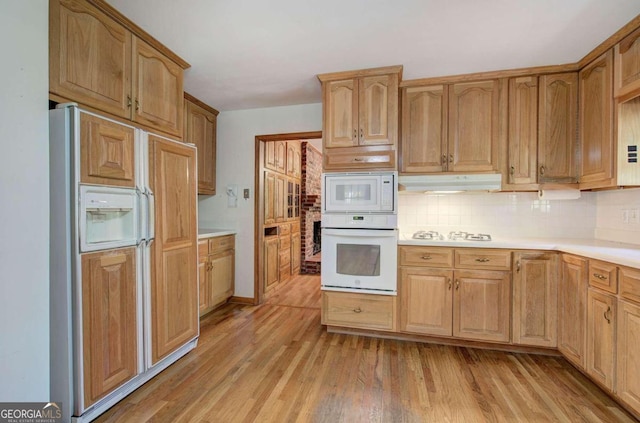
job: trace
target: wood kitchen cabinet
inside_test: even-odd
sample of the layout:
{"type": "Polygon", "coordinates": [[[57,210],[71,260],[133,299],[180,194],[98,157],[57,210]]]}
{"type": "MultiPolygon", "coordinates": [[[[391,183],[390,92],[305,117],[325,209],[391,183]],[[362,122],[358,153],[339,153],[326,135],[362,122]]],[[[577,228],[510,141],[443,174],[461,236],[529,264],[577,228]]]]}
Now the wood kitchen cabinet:
{"type": "Polygon", "coordinates": [[[210,311],[223,304],[232,296],[234,291],[235,271],[235,235],[224,235],[226,236],[213,237],[199,241],[199,269],[200,299],[199,303],[200,317],[210,311]]]}
{"type": "Polygon", "coordinates": [[[136,26],[124,26],[130,21],[104,2],[91,3],[79,0],[51,0],[50,5],[50,30],[49,55],[50,93],[64,100],[74,101],[120,117],[128,119],[179,138],[183,137],[183,70],[190,66],[136,26]]]}
{"type": "Polygon", "coordinates": [[[136,248],[129,248],[85,254],[81,255],[82,277],[82,357],[84,364],[84,405],[88,407],[138,374],[137,360],[138,354],[137,288],[136,283],[136,248]]]}
{"type": "Polygon", "coordinates": [[[557,253],[543,252],[518,251],[513,253],[514,268],[513,273],[513,320],[512,327],[514,344],[556,348],[557,344],[557,300],[559,262],[557,253]]]}
{"type": "MultiPolygon", "coordinates": [[[[616,349],[616,370],[615,391],[617,396],[626,404],[636,411],[636,413],[640,413],[640,379],[637,374],[640,367],[640,317],[640,304],[635,302],[624,299],[619,299],[618,303],[616,349]]],[[[640,285],[640,278],[636,280],[640,285]]]]}
{"type": "Polygon", "coordinates": [[[622,97],[640,89],[640,27],[627,36],[614,47],[614,58],[615,62],[614,69],[614,91],[615,97],[622,97]]]}
{"type": "Polygon", "coordinates": [[[439,336],[452,336],[453,330],[453,297],[452,292],[453,270],[410,267],[402,267],[399,274],[400,320],[399,331],[439,336]]]}
{"type": "Polygon", "coordinates": [[[150,174],[155,176],[150,180],[150,187],[155,194],[155,238],[151,246],[151,265],[153,276],[150,288],[151,302],[150,306],[151,324],[151,358],[153,365],[198,335],[198,313],[197,224],[196,213],[197,207],[196,194],[196,152],[194,147],[164,139],[149,133],[149,156],[150,174]]]}
{"type": "Polygon", "coordinates": [[[283,175],[275,174],[275,185],[273,202],[274,206],[274,216],[275,222],[281,222],[285,221],[286,217],[287,203],[287,196],[286,189],[287,183],[286,179],[283,175]]]}
{"type": "Polygon", "coordinates": [[[189,94],[185,93],[184,109],[185,121],[185,142],[195,144],[197,149],[198,171],[198,194],[213,195],[216,193],[216,128],[218,111],[203,103],[189,94]]]}
{"type": "Polygon", "coordinates": [[[291,233],[289,224],[283,224],[279,226],[279,282],[285,281],[289,279],[291,275],[291,233]]]}
{"type": "Polygon", "coordinates": [[[269,225],[275,223],[276,194],[276,175],[271,172],[265,171],[264,176],[264,224],[269,225]]]}
{"type": "Polygon", "coordinates": [[[301,146],[300,141],[286,141],[286,174],[291,177],[299,179],[301,176],[301,146]]]}
{"type": "Polygon", "coordinates": [[[579,116],[581,144],[581,164],[579,181],[581,189],[586,188],[599,188],[613,186],[615,180],[613,160],[615,156],[615,150],[613,140],[613,110],[612,79],[613,55],[612,51],[608,51],[602,55],[584,68],[579,73],[580,93],[579,116]]]}
{"type": "Polygon", "coordinates": [[[396,317],[397,309],[395,296],[323,291],[322,293],[321,324],[329,326],[335,326],[386,331],[396,331],[396,317]]]}
{"type": "Polygon", "coordinates": [[[396,165],[396,151],[398,131],[398,85],[402,66],[318,75],[323,87],[323,144],[324,170],[373,169],[394,169],[396,165]],[[372,145],[379,147],[373,151],[384,151],[390,160],[379,160],[384,154],[370,155],[372,145]],[[345,158],[343,148],[351,148],[347,151],[351,159],[345,158]],[[337,159],[332,156],[339,155],[337,159]]]}
{"type": "Polygon", "coordinates": [[[265,291],[273,287],[279,280],[279,274],[280,270],[279,263],[279,244],[280,246],[278,235],[274,236],[269,236],[264,238],[264,275],[265,291]]]}
{"type": "Polygon", "coordinates": [[[277,173],[287,174],[287,157],[288,153],[286,141],[267,141],[265,144],[264,167],[277,173]]]}
{"type": "Polygon", "coordinates": [[[615,350],[616,312],[617,301],[615,296],[603,292],[589,286],[588,290],[586,336],[587,341],[586,354],[586,371],[591,377],[607,388],[612,391],[613,387],[615,350]]]}
{"type": "Polygon", "coordinates": [[[588,279],[587,275],[588,267],[588,260],[580,257],[563,254],[561,264],[561,277],[559,285],[558,312],[558,350],[570,361],[580,368],[585,369],[585,333],[587,290],[588,279]]]}
{"type": "Polygon", "coordinates": [[[295,276],[300,273],[301,261],[301,237],[300,220],[291,223],[291,250],[290,254],[291,266],[291,275],[295,276]]]}
{"type": "Polygon", "coordinates": [[[131,127],[87,113],[80,113],[80,182],[89,184],[112,185],[131,188],[135,187],[134,155],[135,129],[131,127]]]}
{"type": "Polygon", "coordinates": [[[522,187],[526,186],[535,189],[537,185],[538,108],[538,76],[523,76],[509,79],[509,97],[508,114],[509,124],[507,149],[508,153],[508,183],[518,185],[522,187]]]}

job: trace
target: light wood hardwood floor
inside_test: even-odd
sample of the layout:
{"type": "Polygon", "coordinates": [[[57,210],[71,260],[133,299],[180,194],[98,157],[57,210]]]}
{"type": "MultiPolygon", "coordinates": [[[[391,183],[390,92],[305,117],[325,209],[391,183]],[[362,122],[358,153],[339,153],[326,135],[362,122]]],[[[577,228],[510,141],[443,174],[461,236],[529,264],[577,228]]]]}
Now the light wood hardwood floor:
{"type": "Polygon", "coordinates": [[[258,307],[229,304],[203,318],[199,343],[196,349],[133,393],[96,420],[102,422],[393,422],[630,422],[636,421],[585,377],[560,357],[519,354],[327,333],[320,323],[319,276],[299,276],[270,293],[265,304],[258,307]]]}

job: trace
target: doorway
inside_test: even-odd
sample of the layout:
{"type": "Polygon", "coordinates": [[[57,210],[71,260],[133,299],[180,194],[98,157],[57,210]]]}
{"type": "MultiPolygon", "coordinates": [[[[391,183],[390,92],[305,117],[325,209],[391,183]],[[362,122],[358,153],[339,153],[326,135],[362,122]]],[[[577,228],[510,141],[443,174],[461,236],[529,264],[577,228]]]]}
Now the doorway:
{"type": "Polygon", "coordinates": [[[301,268],[301,227],[300,223],[302,186],[301,185],[301,151],[295,147],[308,140],[321,139],[322,135],[321,131],[268,135],[255,136],[255,197],[254,214],[255,218],[254,235],[255,244],[254,283],[254,304],[263,304],[266,290],[279,283],[288,279],[301,268]]]}

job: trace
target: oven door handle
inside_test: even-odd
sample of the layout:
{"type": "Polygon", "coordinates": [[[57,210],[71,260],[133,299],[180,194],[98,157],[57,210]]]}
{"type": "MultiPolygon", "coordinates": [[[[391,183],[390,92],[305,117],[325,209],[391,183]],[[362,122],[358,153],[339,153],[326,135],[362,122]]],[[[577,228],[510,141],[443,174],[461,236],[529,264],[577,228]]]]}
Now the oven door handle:
{"type": "Polygon", "coordinates": [[[357,237],[361,238],[366,237],[377,238],[386,237],[393,238],[397,238],[398,234],[398,231],[394,229],[393,230],[377,229],[379,230],[356,229],[344,229],[326,228],[322,228],[322,235],[326,235],[342,237],[357,237]]]}

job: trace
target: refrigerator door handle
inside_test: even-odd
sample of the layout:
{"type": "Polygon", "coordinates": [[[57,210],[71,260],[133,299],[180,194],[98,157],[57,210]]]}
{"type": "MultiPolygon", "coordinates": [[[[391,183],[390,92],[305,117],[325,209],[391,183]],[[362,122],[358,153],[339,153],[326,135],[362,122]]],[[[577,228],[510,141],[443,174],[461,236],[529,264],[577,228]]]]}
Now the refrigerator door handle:
{"type": "Polygon", "coordinates": [[[149,244],[155,237],[155,196],[151,190],[147,189],[146,194],[148,200],[147,213],[147,243],[149,244]]]}

